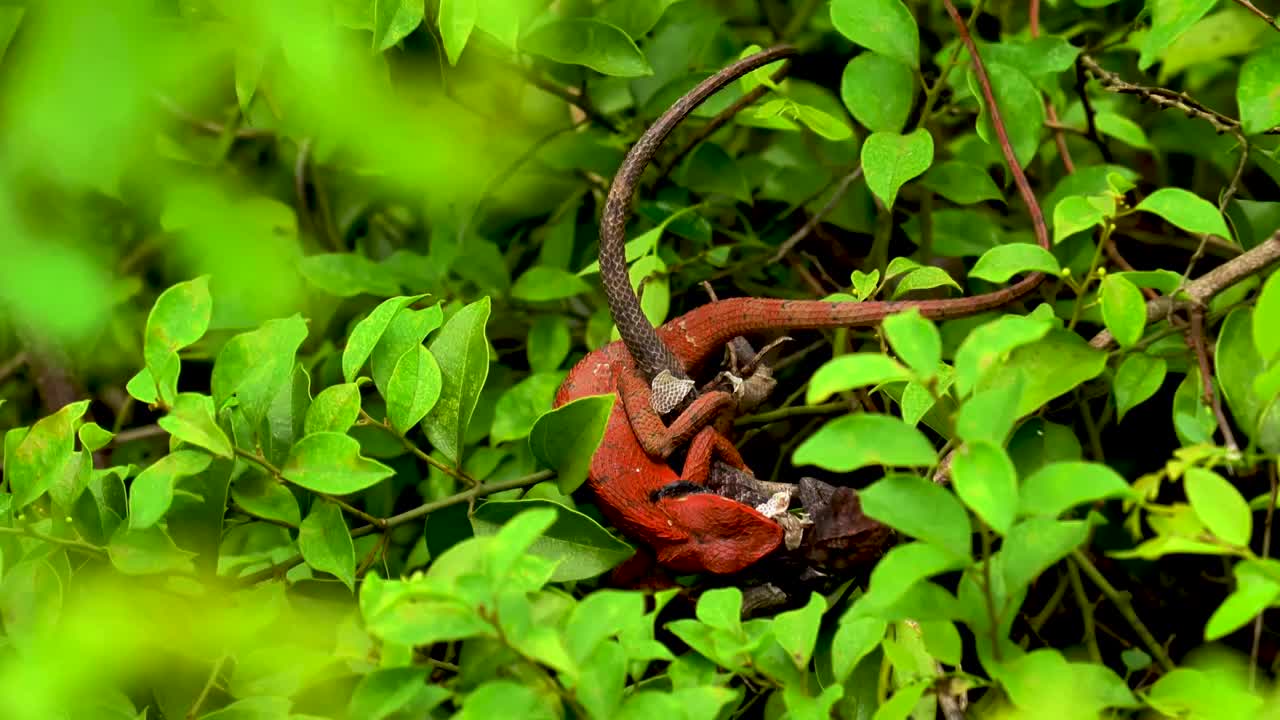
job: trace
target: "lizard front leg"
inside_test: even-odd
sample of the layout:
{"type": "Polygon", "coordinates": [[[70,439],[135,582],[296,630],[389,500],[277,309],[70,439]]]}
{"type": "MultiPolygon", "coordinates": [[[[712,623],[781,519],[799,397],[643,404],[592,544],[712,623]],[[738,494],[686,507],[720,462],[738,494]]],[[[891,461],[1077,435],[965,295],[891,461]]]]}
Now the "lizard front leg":
{"type": "Polygon", "coordinates": [[[668,426],[650,405],[650,387],[637,372],[624,372],[619,375],[617,390],[634,433],[647,454],[652,458],[666,459],[679,447],[734,413],[738,403],[731,393],[723,391],[710,392],[699,396],[668,426]]]}

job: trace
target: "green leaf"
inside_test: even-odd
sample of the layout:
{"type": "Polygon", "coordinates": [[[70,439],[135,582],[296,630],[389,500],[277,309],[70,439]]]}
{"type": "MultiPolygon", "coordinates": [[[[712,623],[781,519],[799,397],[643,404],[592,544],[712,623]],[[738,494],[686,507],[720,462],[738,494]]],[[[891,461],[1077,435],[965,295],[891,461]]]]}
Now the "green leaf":
{"type": "Polygon", "coordinates": [[[879,618],[865,616],[843,618],[832,640],[831,659],[833,677],[839,682],[844,682],[849,676],[860,661],[878,647],[887,629],[887,623],[879,618]]]}
{"type": "Polygon", "coordinates": [[[1259,45],[1259,41],[1271,28],[1240,6],[1227,3],[1219,5],[1220,9],[1206,16],[1169,46],[1161,58],[1157,84],[1168,86],[1169,79],[1190,68],[1204,68],[1230,57],[1247,54],[1259,45]]]}
{"type": "Polygon", "coordinates": [[[1129,410],[1153,396],[1163,383],[1167,372],[1167,363],[1163,358],[1151,356],[1144,353],[1133,353],[1124,359],[1116,372],[1113,384],[1113,392],[1115,396],[1118,420],[1122,420],[1129,410]]]}
{"type": "Polygon", "coordinates": [[[490,313],[490,299],[485,297],[462,308],[445,324],[431,344],[430,349],[440,367],[442,379],[440,398],[422,422],[422,426],[432,444],[455,463],[460,463],[467,430],[481,391],[488,376],[489,364],[488,344],[485,334],[485,327],[490,313]]]}
{"type": "Polygon", "coordinates": [[[639,77],[652,75],[653,71],[644,55],[627,34],[618,28],[596,20],[584,18],[569,18],[548,22],[525,35],[519,42],[522,50],[565,64],[583,65],[603,74],[618,77],[639,77]]]}
{"type": "Polygon", "coordinates": [[[205,449],[217,456],[227,458],[233,457],[233,447],[225,433],[215,420],[212,397],[196,393],[179,393],[176,398],[169,413],[157,421],[158,425],[179,440],[205,449]]]}
{"type": "Polygon", "coordinates": [[[877,353],[854,353],[836,357],[820,366],[810,379],[805,401],[810,405],[822,402],[834,394],[861,387],[895,381],[911,379],[911,373],[893,358],[877,353]]]}
{"type": "Polygon", "coordinates": [[[1105,324],[1121,347],[1130,348],[1141,339],[1146,323],[1146,314],[1145,299],[1140,290],[1127,279],[1116,275],[1107,275],[1102,280],[1099,290],[1099,300],[1105,324]]]}
{"type": "Polygon", "coordinates": [[[513,501],[489,501],[480,506],[470,518],[476,536],[491,536],[497,534],[505,524],[522,512],[547,509],[555,511],[555,520],[523,551],[529,554],[556,561],[556,567],[550,578],[554,583],[583,580],[599,576],[634,555],[634,549],[616,538],[592,519],[576,511],[547,500],[532,499],[513,501]]]}
{"type": "Polygon", "coordinates": [[[741,613],[743,597],[742,592],[739,588],[730,586],[708,590],[699,597],[695,609],[696,618],[709,627],[734,633],[741,633],[741,613]]]}
{"type": "Polygon", "coordinates": [[[451,697],[452,693],[445,686],[429,683],[427,669],[412,667],[393,667],[375,670],[363,676],[352,693],[347,712],[349,717],[367,720],[382,720],[399,713],[409,715],[428,716],[433,709],[451,697]]]}
{"type": "Polygon", "coordinates": [[[142,575],[166,573],[190,573],[193,568],[191,560],[194,554],[177,547],[167,533],[157,526],[137,530],[122,523],[113,534],[107,549],[111,561],[117,570],[127,575],[142,575]]]}
{"type": "Polygon", "coordinates": [[[1108,220],[1115,215],[1115,198],[1110,195],[1072,195],[1063,198],[1054,206],[1053,219],[1054,232],[1053,241],[1055,245],[1070,236],[1096,226],[1105,226],[1108,220]]]}
{"type": "Polygon", "coordinates": [[[962,290],[957,282],[943,268],[932,266],[924,266],[911,271],[904,276],[897,284],[894,289],[893,295],[895,299],[909,292],[947,286],[962,290]]]}
{"type": "Polygon", "coordinates": [[[1197,195],[1181,188],[1162,188],[1143,199],[1134,209],[1156,214],[1176,226],[1191,233],[1206,233],[1216,235],[1228,240],[1232,238],[1225,221],[1215,205],[1197,195]]]}
{"type": "Polygon", "coordinates": [[[830,9],[832,23],[839,32],[854,43],[914,68],[919,66],[919,33],[915,19],[900,0],[833,0],[830,9]]]}
{"type": "Polygon", "coordinates": [[[1276,332],[1274,328],[1280,328],[1280,273],[1273,272],[1267,278],[1257,299],[1252,318],[1252,338],[1258,354],[1266,363],[1271,363],[1280,352],[1280,332],[1276,332]]]}
{"type": "Polygon", "coordinates": [[[1132,498],[1135,494],[1123,477],[1106,465],[1080,461],[1065,461],[1045,465],[1023,480],[1019,496],[1019,514],[1026,516],[1057,517],[1075,506],[1110,498],[1132,498]]]}
{"type": "Polygon", "coordinates": [[[542,315],[534,319],[529,331],[526,348],[526,355],[530,368],[535,372],[547,372],[556,370],[568,355],[572,341],[567,319],[560,315],[542,315]]]}
{"type": "Polygon", "coordinates": [[[817,640],[819,628],[823,615],[827,608],[825,599],[818,593],[812,592],[808,603],[802,608],[781,613],[775,616],[772,621],[774,637],[795,663],[797,668],[803,670],[808,667],[817,640]]]}
{"type": "Polygon", "coordinates": [[[972,531],[969,515],[954,494],[922,477],[898,474],[885,477],[863,490],[859,496],[865,514],[905,534],[961,557],[969,557],[972,531]]]}
{"type": "Polygon", "coordinates": [[[952,472],[956,493],[965,504],[989,526],[1001,535],[1007,534],[1013,523],[1018,507],[1018,491],[1016,471],[1012,462],[1001,447],[985,442],[975,442],[964,445],[953,457],[952,472]]]}
{"type": "Polygon", "coordinates": [[[300,525],[298,539],[299,550],[307,564],[316,570],[334,575],[354,592],[356,562],[354,544],[341,509],[333,502],[317,497],[307,516],[300,525]]]}
{"type": "Polygon", "coordinates": [[[856,270],[851,273],[851,284],[853,291],[852,295],[856,301],[861,301],[870,297],[876,290],[879,284],[880,274],[880,270],[874,269],[869,274],[856,270]]]}
{"type": "Polygon", "coordinates": [[[898,466],[927,466],[936,462],[936,452],[926,435],[895,417],[873,414],[852,414],[829,422],[803,441],[793,454],[793,463],[797,465],[813,465],[837,472],[850,472],[859,468],[875,465],[898,466]]]}
{"type": "MultiPolygon", "coordinates": [[[[77,432],[77,436],[86,452],[94,453],[110,444],[115,435],[93,422],[89,422],[80,427],[77,432]]],[[[0,407],[3,407],[3,400],[0,400],[0,407]]]]}
{"type": "Polygon", "coordinates": [[[290,451],[289,456],[281,470],[283,477],[288,481],[310,490],[330,494],[342,495],[356,492],[372,486],[395,474],[392,469],[376,461],[360,456],[360,443],[349,435],[333,432],[322,432],[306,435],[290,451]]]}
{"type": "Polygon", "coordinates": [[[437,22],[449,64],[455,65],[468,40],[477,20],[479,0],[440,0],[437,22]]]}
{"type": "Polygon", "coordinates": [[[389,298],[400,294],[400,284],[390,270],[357,253],[332,253],[306,256],[299,260],[299,271],[308,282],[330,295],[338,297],[352,297],[362,294],[368,294],[378,297],[389,298]]]}
{"type": "MultiPolygon", "coordinates": [[[[700,143],[680,167],[679,179],[688,189],[703,195],[722,194],[749,204],[752,200],[751,189],[746,177],[736,161],[719,144],[708,142],[700,143]]],[[[585,290],[586,285],[580,280],[585,290]]]]}
{"type": "Polygon", "coordinates": [[[1147,689],[1145,700],[1153,710],[1169,717],[1250,719],[1259,717],[1264,711],[1266,700],[1262,694],[1249,690],[1246,685],[1231,678],[1224,681],[1224,672],[1208,668],[1203,670],[1187,667],[1179,667],[1163,675],[1147,689]]]}
{"type": "Polygon", "coordinates": [[[527,437],[538,419],[550,409],[556,393],[564,377],[562,372],[533,374],[504,391],[497,401],[490,436],[491,442],[500,443],[527,437]]]}
{"type": "MultiPolygon", "coordinates": [[[[1039,91],[1029,77],[1019,69],[999,63],[988,62],[986,66],[996,103],[1010,142],[1020,166],[1026,167],[1036,153],[1044,126],[1044,105],[1039,91]]],[[[999,142],[991,120],[991,112],[988,107],[975,74],[971,70],[967,75],[969,88],[975,98],[979,101],[981,109],[976,128],[978,135],[990,145],[996,146],[999,142]]]]}
{"type": "Polygon", "coordinates": [[[524,272],[515,282],[511,290],[512,297],[529,302],[545,302],[569,298],[589,292],[591,287],[576,274],[559,268],[537,265],[524,272]]]}
{"type": "Polygon", "coordinates": [[[816,133],[826,140],[837,142],[848,140],[853,137],[853,132],[845,120],[816,107],[801,103],[794,103],[794,109],[796,117],[803,125],[816,133]]]}
{"type": "Polygon", "coordinates": [[[610,0],[600,7],[598,18],[602,21],[620,28],[632,38],[638,38],[649,32],[658,22],[668,8],[680,0],[610,0]]]}
{"type": "MultiPolygon", "coordinates": [[[[1240,307],[1230,311],[1220,328],[1214,353],[1216,378],[1232,415],[1243,430],[1252,438],[1262,441],[1270,434],[1268,419],[1262,416],[1269,405],[1270,398],[1258,395],[1255,389],[1255,380],[1265,373],[1266,364],[1256,351],[1251,314],[1256,313],[1256,309],[1240,307]]],[[[1269,329],[1269,333],[1275,333],[1275,329],[1269,329]]]]}
{"type": "Polygon", "coordinates": [[[429,307],[419,310],[404,308],[395,314],[374,346],[369,358],[369,365],[375,385],[384,398],[392,394],[390,386],[391,377],[397,364],[406,353],[421,345],[428,334],[440,327],[444,319],[443,310],[439,302],[429,307]]]}
{"type": "Polygon", "coordinates": [[[567,494],[574,492],[586,479],[592,457],[601,441],[609,418],[617,398],[615,394],[579,398],[539,417],[529,432],[530,450],[540,463],[556,471],[560,492],[567,494]]]}
{"type": "Polygon", "coordinates": [[[998,446],[1003,446],[1020,415],[1018,409],[1023,393],[1025,383],[1019,375],[1015,382],[977,391],[963,402],[955,417],[955,431],[957,436],[967,442],[986,442],[998,446]]]}
{"type": "Polygon", "coordinates": [[[353,426],[359,415],[361,400],[359,388],[355,383],[348,382],[326,388],[317,395],[306,412],[304,424],[304,434],[308,435],[320,432],[328,432],[345,433],[353,426]]]}
{"type": "Polygon", "coordinates": [[[1020,417],[1032,412],[1083,383],[1100,375],[1106,369],[1107,353],[1093,348],[1078,334],[1064,329],[1054,329],[1038,340],[1014,349],[998,367],[998,371],[984,376],[978,389],[990,390],[1021,382],[1023,390],[1016,414],[1020,417]]]}
{"type": "Polygon", "coordinates": [[[1098,113],[1095,119],[1097,128],[1100,133],[1117,139],[1135,148],[1151,150],[1152,146],[1141,127],[1135,122],[1126,116],[1113,112],[1106,111],[1098,113]]]}
{"type": "Polygon", "coordinates": [[[178,351],[198,341],[208,329],[212,312],[212,302],[208,286],[210,277],[206,275],[172,286],[159,295],[148,317],[143,340],[143,351],[145,366],[156,385],[158,401],[166,405],[171,404],[176,396],[179,365],[178,351]]]}
{"type": "Polygon", "coordinates": [[[1143,40],[1138,64],[1139,70],[1146,70],[1158,60],[1166,49],[1180,36],[1194,25],[1216,4],[1216,0],[1156,0],[1149,5],[1152,19],[1151,26],[1143,40]]]}
{"type": "Polygon", "coordinates": [[[1038,517],[1024,520],[1014,525],[1006,535],[1000,551],[1001,561],[997,566],[1003,570],[1007,593],[1018,594],[1049,568],[1085,543],[1089,536],[1089,522],[1083,520],[1061,521],[1051,518],[1038,517]]]}
{"type": "Polygon", "coordinates": [[[232,500],[247,512],[258,517],[285,523],[292,527],[297,527],[302,521],[297,499],[287,486],[264,472],[252,467],[235,479],[231,492],[232,500]]]}
{"type": "MultiPolygon", "coordinates": [[[[85,400],[66,405],[53,414],[40,419],[28,430],[17,428],[9,430],[5,436],[4,478],[13,494],[13,509],[19,512],[64,479],[73,479],[79,477],[82,466],[82,453],[74,452],[75,424],[88,409],[89,401],[85,400]]],[[[78,493],[70,492],[64,499],[74,502],[78,493]]]]}
{"type": "Polygon", "coordinates": [[[911,368],[916,375],[926,379],[934,377],[942,360],[942,347],[941,338],[936,326],[929,320],[921,315],[918,309],[912,308],[905,311],[893,314],[883,320],[882,329],[891,347],[911,368]]]}
{"type": "Polygon", "coordinates": [[[434,355],[421,345],[415,345],[400,358],[389,377],[386,401],[387,414],[393,428],[397,433],[404,435],[428,413],[440,398],[442,385],[441,372],[434,355]]]}
{"type": "Polygon", "coordinates": [[[1038,245],[1027,243],[1012,243],[991,248],[982,255],[970,272],[970,276],[996,283],[1004,283],[1018,273],[1035,271],[1047,273],[1056,276],[1061,275],[1061,268],[1056,258],[1048,251],[1038,245]]]}
{"type": "Polygon", "coordinates": [[[894,546],[876,564],[872,571],[868,590],[865,596],[857,601],[858,612],[879,617],[898,602],[914,585],[937,574],[963,568],[969,561],[968,555],[953,548],[941,548],[926,542],[911,542],[894,546]]]}
{"type": "Polygon", "coordinates": [[[921,679],[896,687],[891,697],[876,708],[870,720],[906,720],[919,702],[924,693],[932,684],[932,678],[921,679]]]}
{"type": "MultiPolygon", "coordinates": [[[[424,4],[419,0],[374,0],[374,14],[373,47],[380,52],[389,49],[416,29],[424,18],[424,4]]],[[[445,32],[442,23],[441,32],[445,32]]]]}
{"type": "Polygon", "coordinates": [[[1173,426],[1179,439],[1184,445],[1203,444],[1211,444],[1213,435],[1217,428],[1217,421],[1213,411],[1204,400],[1199,370],[1197,366],[1192,365],[1175,391],[1172,408],[1173,426]]]}
{"type": "Polygon", "coordinates": [[[900,133],[903,128],[911,110],[916,88],[915,76],[910,66],[894,58],[872,52],[864,52],[850,60],[843,71],[841,86],[841,97],[845,106],[856,120],[872,132],[900,133]]]}
{"type": "Polygon", "coordinates": [[[1254,52],[1241,67],[1236,95],[1243,131],[1247,134],[1258,134],[1280,125],[1280,45],[1271,43],[1254,52]]]}
{"type": "MultiPolygon", "coordinates": [[[[927,130],[920,128],[906,135],[887,132],[874,132],[864,141],[861,151],[861,160],[868,188],[888,207],[892,207],[900,188],[908,181],[926,171],[933,161],[933,139],[927,130]]],[[[900,6],[898,0],[889,1],[900,6]]]]}
{"type": "Polygon", "coordinates": [[[1238,546],[1247,546],[1253,530],[1251,512],[1245,499],[1231,483],[1213,471],[1196,467],[1186,468],[1184,480],[1187,496],[1196,515],[1209,531],[1227,543],[1238,546]]]}
{"type": "Polygon", "coordinates": [[[1002,317],[975,328],[965,339],[956,351],[955,360],[957,389],[961,395],[967,395],[990,370],[997,365],[1001,357],[1019,347],[1033,343],[1042,338],[1051,330],[1051,324],[1034,317],[1013,315],[1002,317]]]}
{"type": "Polygon", "coordinates": [[[988,200],[1003,200],[1003,196],[985,168],[963,161],[957,160],[949,160],[933,165],[920,181],[923,185],[954,203],[963,205],[976,203],[988,200]]]}
{"type": "Polygon", "coordinates": [[[1239,629],[1280,599],[1280,583],[1275,579],[1278,567],[1274,560],[1242,560],[1232,568],[1236,579],[1235,588],[1215,611],[1206,624],[1204,634],[1205,642],[1213,642],[1239,629]]]}
{"type": "Polygon", "coordinates": [[[129,489],[129,528],[140,529],[151,527],[161,520],[170,508],[176,483],[181,478],[199,474],[208,467],[212,459],[208,454],[192,450],[179,450],[163,457],[142,471],[132,482],[129,489]]]}
{"type": "Polygon", "coordinates": [[[455,720],[486,720],[503,717],[533,720],[552,720],[561,716],[557,712],[553,712],[552,706],[559,710],[559,702],[546,694],[538,692],[534,687],[503,680],[496,680],[487,682],[468,695],[463,703],[461,712],[451,716],[455,720]]]}
{"type": "Polygon", "coordinates": [[[226,407],[229,400],[234,396],[250,422],[256,426],[265,420],[274,399],[289,382],[294,368],[296,353],[307,335],[307,323],[301,316],[294,314],[291,318],[267,321],[259,329],[234,336],[221,348],[214,365],[210,382],[216,412],[226,407]]]}
{"type": "Polygon", "coordinates": [[[359,321],[352,329],[343,352],[342,359],[343,378],[348,383],[352,382],[399,311],[425,295],[395,297],[385,300],[364,318],[359,321]]]}

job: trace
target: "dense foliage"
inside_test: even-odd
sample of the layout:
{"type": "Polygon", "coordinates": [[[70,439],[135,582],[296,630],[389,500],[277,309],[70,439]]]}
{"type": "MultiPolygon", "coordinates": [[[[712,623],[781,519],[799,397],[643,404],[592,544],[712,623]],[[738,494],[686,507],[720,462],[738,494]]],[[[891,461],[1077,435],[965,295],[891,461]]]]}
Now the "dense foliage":
{"type": "Polygon", "coordinates": [[[935,0],[115,0],[0,4],[0,429],[5,430],[0,508],[0,716],[7,718],[729,718],[1132,717],[1247,718],[1276,716],[1280,563],[1270,558],[1280,455],[1280,30],[1280,23],[1246,0],[992,0],[958,4],[993,83],[1001,121],[993,123],[959,27],[935,0]],[[937,324],[908,312],[879,328],[801,333],[781,349],[772,404],[738,420],[741,451],[760,478],[793,483],[806,474],[861,489],[863,511],[896,531],[895,541],[816,592],[792,592],[782,610],[743,616],[743,591],[770,577],[681,577],[661,591],[616,588],[635,543],[613,530],[580,489],[614,397],[593,397],[550,409],[570,365],[614,336],[594,265],[600,205],[627,147],[684,91],[733,59],[784,40],[801,52],[718,93],[673,135],[644,179],[626,254],[647,315],[658,324],[718,294],[864,301],[976,295],[1034,269],[1049,280],[1017,306],[937,324]],[[1001,156],[1001,131],[1026,173],[1051,231],[1051,252],[1036,246],[1031,216],[1001,156]]]}

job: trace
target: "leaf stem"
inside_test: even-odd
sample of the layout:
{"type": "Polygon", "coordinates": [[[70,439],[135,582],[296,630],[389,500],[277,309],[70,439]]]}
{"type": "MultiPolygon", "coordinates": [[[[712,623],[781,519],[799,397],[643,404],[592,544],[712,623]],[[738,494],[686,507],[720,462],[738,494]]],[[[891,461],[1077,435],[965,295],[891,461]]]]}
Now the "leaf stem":
{"type": "Polygon", "coordinates": [[[1167,673],[1175,670],[1175,665],[1164,647],[1158,643],[1134,610],[1126,593],[1122,593],[1112,586],[1087,556],[1081,550],[1072,550],[1071,557],[1076,564],[1106,596],[1135,631],[1149,652],[1167,673]]]}

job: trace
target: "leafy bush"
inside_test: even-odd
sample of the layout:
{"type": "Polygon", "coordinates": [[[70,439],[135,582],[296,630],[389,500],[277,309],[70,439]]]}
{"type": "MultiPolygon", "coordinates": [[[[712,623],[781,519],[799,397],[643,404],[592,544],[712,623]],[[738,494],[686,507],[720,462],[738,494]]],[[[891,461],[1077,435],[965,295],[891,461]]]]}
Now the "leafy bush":
{"type": "Polygon", "coordinates": [[[0,507],[0,715],[6,718],[529,718],[1116,717],[1250,718],[1275,716],[1276,633],[1265,612],[1280,603],[1280,563],[1269,557],[1280,478],[1280,156],[1280,23],[1247,1],[1182,0],[973,3],[963,17],[990,74],[1002,120],[994,123],[958,27],[932,2],[875,1],[505,0],[49,2],[0,6],[5,151],[0,176],[0,423],[6,430],[0,507]],[[570,364],[615,337],[593,264],[600,204],[629,144],[685,90],[731,60],[781,39],[801,47],[793,67],[760,70],[715,96],[675,133],[645,181],[627,259],[655,324],[703,302],[703,280],[730,294],[860,301],[979,294],[1033,270],[1050,278],[1022,307],[936,323],[908,310],[874,329],[817,334],[788,351],[773,407],[738,419],[744,455],[762,478],[791,482],[805,473],[861,490],[862,511],[898,533],[882,557],[768,613],[750,613],[760,578],[681,577],[661,591],[619,588],[635,543],[610,529],[581,487],[615,399],[593,396],[550,410],[570,364]],[[1001,134],[1031,179],[1054,243],[1043,251],[1001,156],[1001,134]]]}

